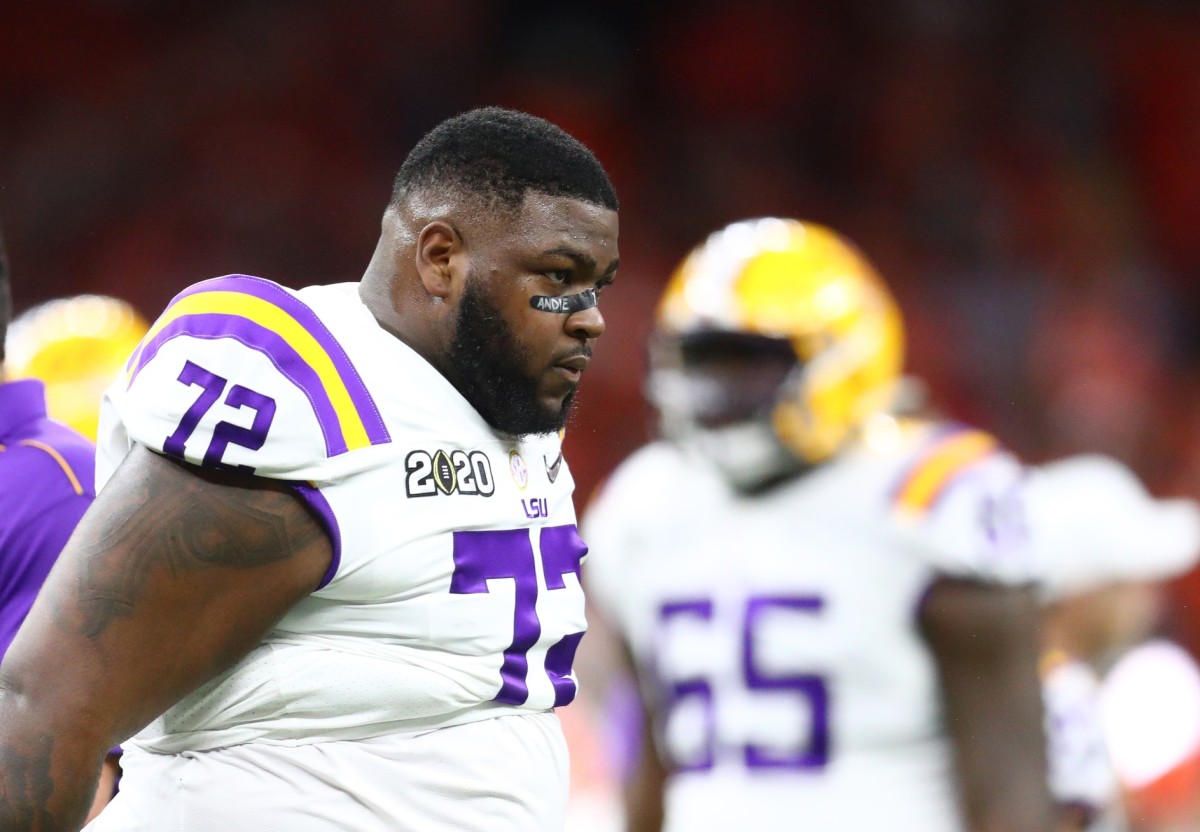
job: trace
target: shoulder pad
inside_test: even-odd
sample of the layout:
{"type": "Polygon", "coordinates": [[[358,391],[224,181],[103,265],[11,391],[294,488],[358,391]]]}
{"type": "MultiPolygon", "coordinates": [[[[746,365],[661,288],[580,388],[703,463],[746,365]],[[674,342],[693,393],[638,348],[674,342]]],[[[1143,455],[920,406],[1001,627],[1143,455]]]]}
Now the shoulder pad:
{"type": "Polygon", "coordinates": [[[150,329],[127,363],[121,416],[132,440],[202,465],[225,467],[224,453],[242,459],[254,451],[255,463],[233,466],[266,474],[311,463],[391,440],[374,401],[342,345],[335,338],[318,314],[287,289],[259,277],[232,275],[201,282],[179,294],[150,329]]]}

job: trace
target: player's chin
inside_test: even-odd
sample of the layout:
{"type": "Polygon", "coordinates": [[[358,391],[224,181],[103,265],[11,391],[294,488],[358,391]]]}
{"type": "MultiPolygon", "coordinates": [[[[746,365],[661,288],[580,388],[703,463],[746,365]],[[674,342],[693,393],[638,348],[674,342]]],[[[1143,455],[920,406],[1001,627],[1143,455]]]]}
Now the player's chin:
{"type": "Polygon", "coordinates": [[[554,366],[544,374],[540,388],[540,398],[546,406],[559,410],[565,406],[577,388],[581,375],[579,371],[558,366],[554,366]]]}
{"type": "Polygon", "coordinates": [[[541,407],[548,418],[564,421],[571,408],[577,388],[577,384],[563,384],[559,383],[552,385],[544,385],[538,397],[541,407]]]}

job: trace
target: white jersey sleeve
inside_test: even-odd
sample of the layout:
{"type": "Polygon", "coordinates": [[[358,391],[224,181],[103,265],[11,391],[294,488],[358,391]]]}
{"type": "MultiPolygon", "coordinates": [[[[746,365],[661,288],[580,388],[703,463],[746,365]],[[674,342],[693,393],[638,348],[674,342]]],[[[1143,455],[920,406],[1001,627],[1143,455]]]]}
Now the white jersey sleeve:
{"type": "Polygon", "coordinates": [[[893,520],[903,545],[938,574],[967,579],[1013,584],[1029,583],[1038,579],[1037,565],[1030,552],[1024,512],[1023,469],[1018,461],[999,447],[995,439],[981,431],[951,425],[938,427],[910,458],[892,494],[893,520]]]}
{"type": "Polygon", "coordinates": [[[1114,459],[1093,455],[1071,458],[1032,469],[1025,491],[1028,521],[1034,554],[1044,570],[1044,594],[1051,600],[1114,582],[1167,579],[1189,570],[1200,558],[1200,506],[1192,499],[1154,499],[1131,471],[1114,459]]]}
{"type": "Polygon", "coordinates": [[[98,483],[105,482],[132,442],[202,467],[237,470],[265,477],[299,481],[327,480],[346,475],[365,461],[349,451],[389,442],[387,430],[370,394],[343,349],[317,314],[289,290],[257,277],[233,275],[197,283],[176,297],[146,335],[128,363],[125,374],[105,395],[106,424],[122,427],[117,436],[106,436],[99,456],[98,483]]]}

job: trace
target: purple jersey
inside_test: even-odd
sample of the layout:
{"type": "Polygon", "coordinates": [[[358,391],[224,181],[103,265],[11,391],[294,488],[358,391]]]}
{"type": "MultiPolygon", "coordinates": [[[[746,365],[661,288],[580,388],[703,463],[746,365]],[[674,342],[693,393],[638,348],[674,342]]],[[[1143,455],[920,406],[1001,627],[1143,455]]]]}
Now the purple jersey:
{"type": "Polygon", "coordinates": [[[30,608],[49,571],[94,496],[94,445],[67,427],[47,418],[44,385],[38,380],[23,380],[0,384],[0,658],[4,655],[30,608]]]}

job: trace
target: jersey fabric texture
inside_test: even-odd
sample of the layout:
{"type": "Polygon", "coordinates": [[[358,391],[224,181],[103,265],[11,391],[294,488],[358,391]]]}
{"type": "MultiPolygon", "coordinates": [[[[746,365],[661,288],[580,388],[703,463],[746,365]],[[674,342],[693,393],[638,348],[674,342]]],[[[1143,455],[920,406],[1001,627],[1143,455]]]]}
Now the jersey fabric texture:
{"type": "Polygon", "coordinates": [[[93,499],[94,446],[86,438],[47,417],[44,386],[41,381],[29,379],[0,384],[0,658],[4,655],[65,543],[93,499]]]}
{"type": "Polygon", "coordinates": [[[576,531],[570,472],[562,462],[560,435],[515,438],[495,432],[437,370],[378,324],[359,298],[356,283],[291,290],[252,276],[229,276],[199,283],[176,297],[130,359],[125,377],[105,395],[97,473],[102,483],[135,443],[199,466],[230,468],[291,483],[325,524],[335,545],[334,560],[320,587],[294,607],[247,657],[173,706],[136,736],[131,745],[159,755],[210,751],[250,743],[292,746],[427,732],[505,715],[544,713],[571,701],[576,690],[571,661],[586,625],[578,574],[586,549],[576,531]]]}
{"type": "Polygon", "coordinates": [[[670,443],[644,447],[617,470],[595,499],[584,523],[593,554],[584,573],[590,596],[628,641],[656,714],[659,751],[674,766],[665,797],[667,830],[792,829],[797,822],[830,832],[887,829],[959,831],[948,742],[943,736],[935,662],[919,631],[919,611],[926,591],[942,575],[1014,585],[1030,582],[1037,574],[1021,527],[1020,466],[985,434],[949,424],[916,424],[898,432],[891,442],[873,449],[864,445],[762,494],[747,497],[731,490],[705,461],[670,443]]]}
{"type": "Polygon", "coordinates": [[[252,742],[224,749],[162,756],[132,748],[122,760],[122,789],[115,799],[86,830],[90,832],[432,832],[443,830],[486,830],[490,832],[562,832],[567,789],[567,751],[557,717],[552,713],[528,713],[480,721],[422,734],[396,734],[355,741],[338,741],[291,746],[252,742]]]}

